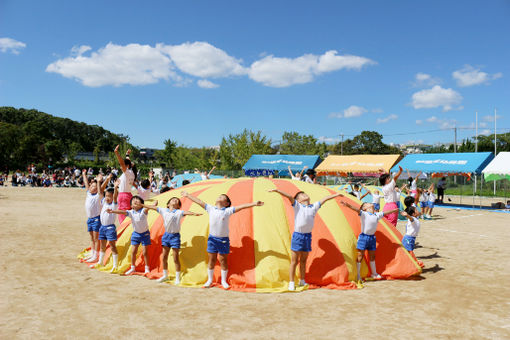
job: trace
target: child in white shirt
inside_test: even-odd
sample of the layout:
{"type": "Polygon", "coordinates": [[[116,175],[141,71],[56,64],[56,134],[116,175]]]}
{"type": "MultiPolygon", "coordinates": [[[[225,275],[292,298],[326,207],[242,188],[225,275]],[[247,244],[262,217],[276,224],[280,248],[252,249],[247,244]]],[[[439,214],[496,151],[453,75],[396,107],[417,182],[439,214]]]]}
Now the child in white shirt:
{"type": "Polygon", "coordinates": [[[411,206],[401,213],[404,218],[405,216],[408,220],[406,227],[406,232],[402,240],[402,243],[404,247],[412,256],[421,267],[425,267],[422,261],[418,261],[414,253],[415,245],[415,241],[420,229],[420,223],[419,218],[420,214],[416,208],[411,206]]]}

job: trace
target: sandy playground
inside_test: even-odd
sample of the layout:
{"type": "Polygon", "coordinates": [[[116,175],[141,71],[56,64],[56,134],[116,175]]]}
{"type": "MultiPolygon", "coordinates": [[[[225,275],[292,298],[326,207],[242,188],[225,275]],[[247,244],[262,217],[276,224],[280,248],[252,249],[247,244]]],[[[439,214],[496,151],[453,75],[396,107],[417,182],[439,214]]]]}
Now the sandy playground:
{"type": "MultiPolygon", "coordinates": [[[[0,247],[2,278],[0,282],[0,338],[69,338],[118,337],[228,339],[234,338],[297,339],[341,339],[375,337],[380,338],[428,338],[497,339],[510,338],[510,214],[491,212],[435,208],[435,220],[423,222],[415,253],[426,266],[421,276],[412,280],[368,282],[362,290],[337,290],[319,289],[296,293],[271,294],[234,292],[217,289],[184,288],[159,284],[142,277],[123,277],[92,270],[79,263],[75,256],[90,243],[85,224],[84,200],[85,190],[79,189],[0,187],[0,214],[2,221],[2,243],[0,247]]],[[[405,223],[399,221],[399,230],[403,230],[405,223]]]]}

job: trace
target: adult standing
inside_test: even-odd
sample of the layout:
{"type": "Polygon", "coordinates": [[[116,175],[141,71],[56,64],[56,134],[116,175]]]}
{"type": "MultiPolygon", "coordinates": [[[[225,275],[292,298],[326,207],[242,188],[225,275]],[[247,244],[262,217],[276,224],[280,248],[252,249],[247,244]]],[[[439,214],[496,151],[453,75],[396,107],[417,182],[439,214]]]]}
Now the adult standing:
{"type": "MultiPolygon", "coordinates": [[[[126,154],[126,158],[124,159],[120,156],[119,149],[119,145],[117,145],[114,151],[122,171],[122,175],[120,176],[120,180],[118,200],[118,209],[126,211],[131,209],[131,203],[132,195],[131,190],[135,177],[135,175],[132,169],[133,165],[128,157],[129,157],[130,149],[126,154]]],[[[119,222],[122,223],[126,216],[122,214],[119,217],[119,222]]]]}
{"type": "Polygon", "coordinates": [[[444,192],[446,188],[446,177],[442,177],[438,182],[437,185],[437,189],[438,197],[437,197],[440,203],[443,203],[444,197],[444,192]]]}
{"type": "MultiPolygon", "coordinates": [[[[399,201],[399,196],[396,190],[396,181],[400,176],[403,170],[399,165],[399,170],[397,174],[392,178],[391,174],[387,173],[382,170],[384,172],[379,178],[380,183],[382,187],[382,192],[384,196],[385,204],[383,211],[387,211],[391,210],[398,209],[397,202],[399,201]]],[[[398,219],[398,210],[397,211],[389,214],[385,216],[392,225],[396,226],[398,219]]]]}

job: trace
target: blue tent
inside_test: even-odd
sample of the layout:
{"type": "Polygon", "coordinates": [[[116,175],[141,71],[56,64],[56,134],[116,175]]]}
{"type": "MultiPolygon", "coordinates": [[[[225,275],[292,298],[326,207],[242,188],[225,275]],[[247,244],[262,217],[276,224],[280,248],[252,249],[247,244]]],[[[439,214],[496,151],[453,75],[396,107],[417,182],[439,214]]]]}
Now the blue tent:
{"type": "Polygon", "coordinates": [[[290,166],[293,172],[298,172],[302,170],[305,165],[309,169],[313,169],[320,163],[320,157],[316,155],[252,155],[251,157],[243,167],[246,175],[254,177],[257,176],[264,176],[273,175],[277,170],[279,175],[284,176],[288,176],[288,166],[290,166]]]}
{"type": "MultiPolygon", "coordinates": [[[[191,183],[197,182],[202,180],[202,178],[200,174],[194,173],[189,173],[187,174],[181,174],[174,176],[171,182],[175,183],[175,187],[178,188],[182,186],[182,181],[187,180],[191,183]]],[[[210,175],[209,177],[210,179],[214,179],[223,178],[223,176],[215,175],[210,175]]]]}
{"type": "Polygon", "coordinates": [[[392,172],[398,171],[398,167],[401,166],[404,170],[408,169],[410,171],[421,171],[427,173],[470,173],[481,174],[481,172],[494,157],[494,155],[490,152],[480,152],[476,153],[445,153],[423,154],[411,154],[407,155],[396,165],[392,168],[392,172]]]}

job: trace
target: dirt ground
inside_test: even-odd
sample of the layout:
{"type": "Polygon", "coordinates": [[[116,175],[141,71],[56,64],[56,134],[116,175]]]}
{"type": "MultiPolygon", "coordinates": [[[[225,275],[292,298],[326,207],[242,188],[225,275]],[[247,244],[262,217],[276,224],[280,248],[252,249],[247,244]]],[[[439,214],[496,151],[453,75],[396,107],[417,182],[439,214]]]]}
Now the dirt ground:
{"type": "MultiPolygon", "coordinates": [[[[415,253],[426,265],[422,276],[413,280],[368,282],[364,289],[343,291],[320,289],[291,294],[243,293],[213,289],[183,288],[159,284],[142,277],[123,277],[92,270],[77,261],[76,255],[90,243],[85,229],[84,190],[78,189],[0,187],[0,215],[2,223],[0,299],[0,338],[69,338],[118,337],[227,339],[231,338],[308,339],[334,339],[374,337],[381,338],[430,338],[497,339],[510,338],[510,214],[493,212],[435,208],[435,220],[423,222],[415,253]]],[[[404,222],[399,222],[399,230],[404,229],[404,222]]]]}

